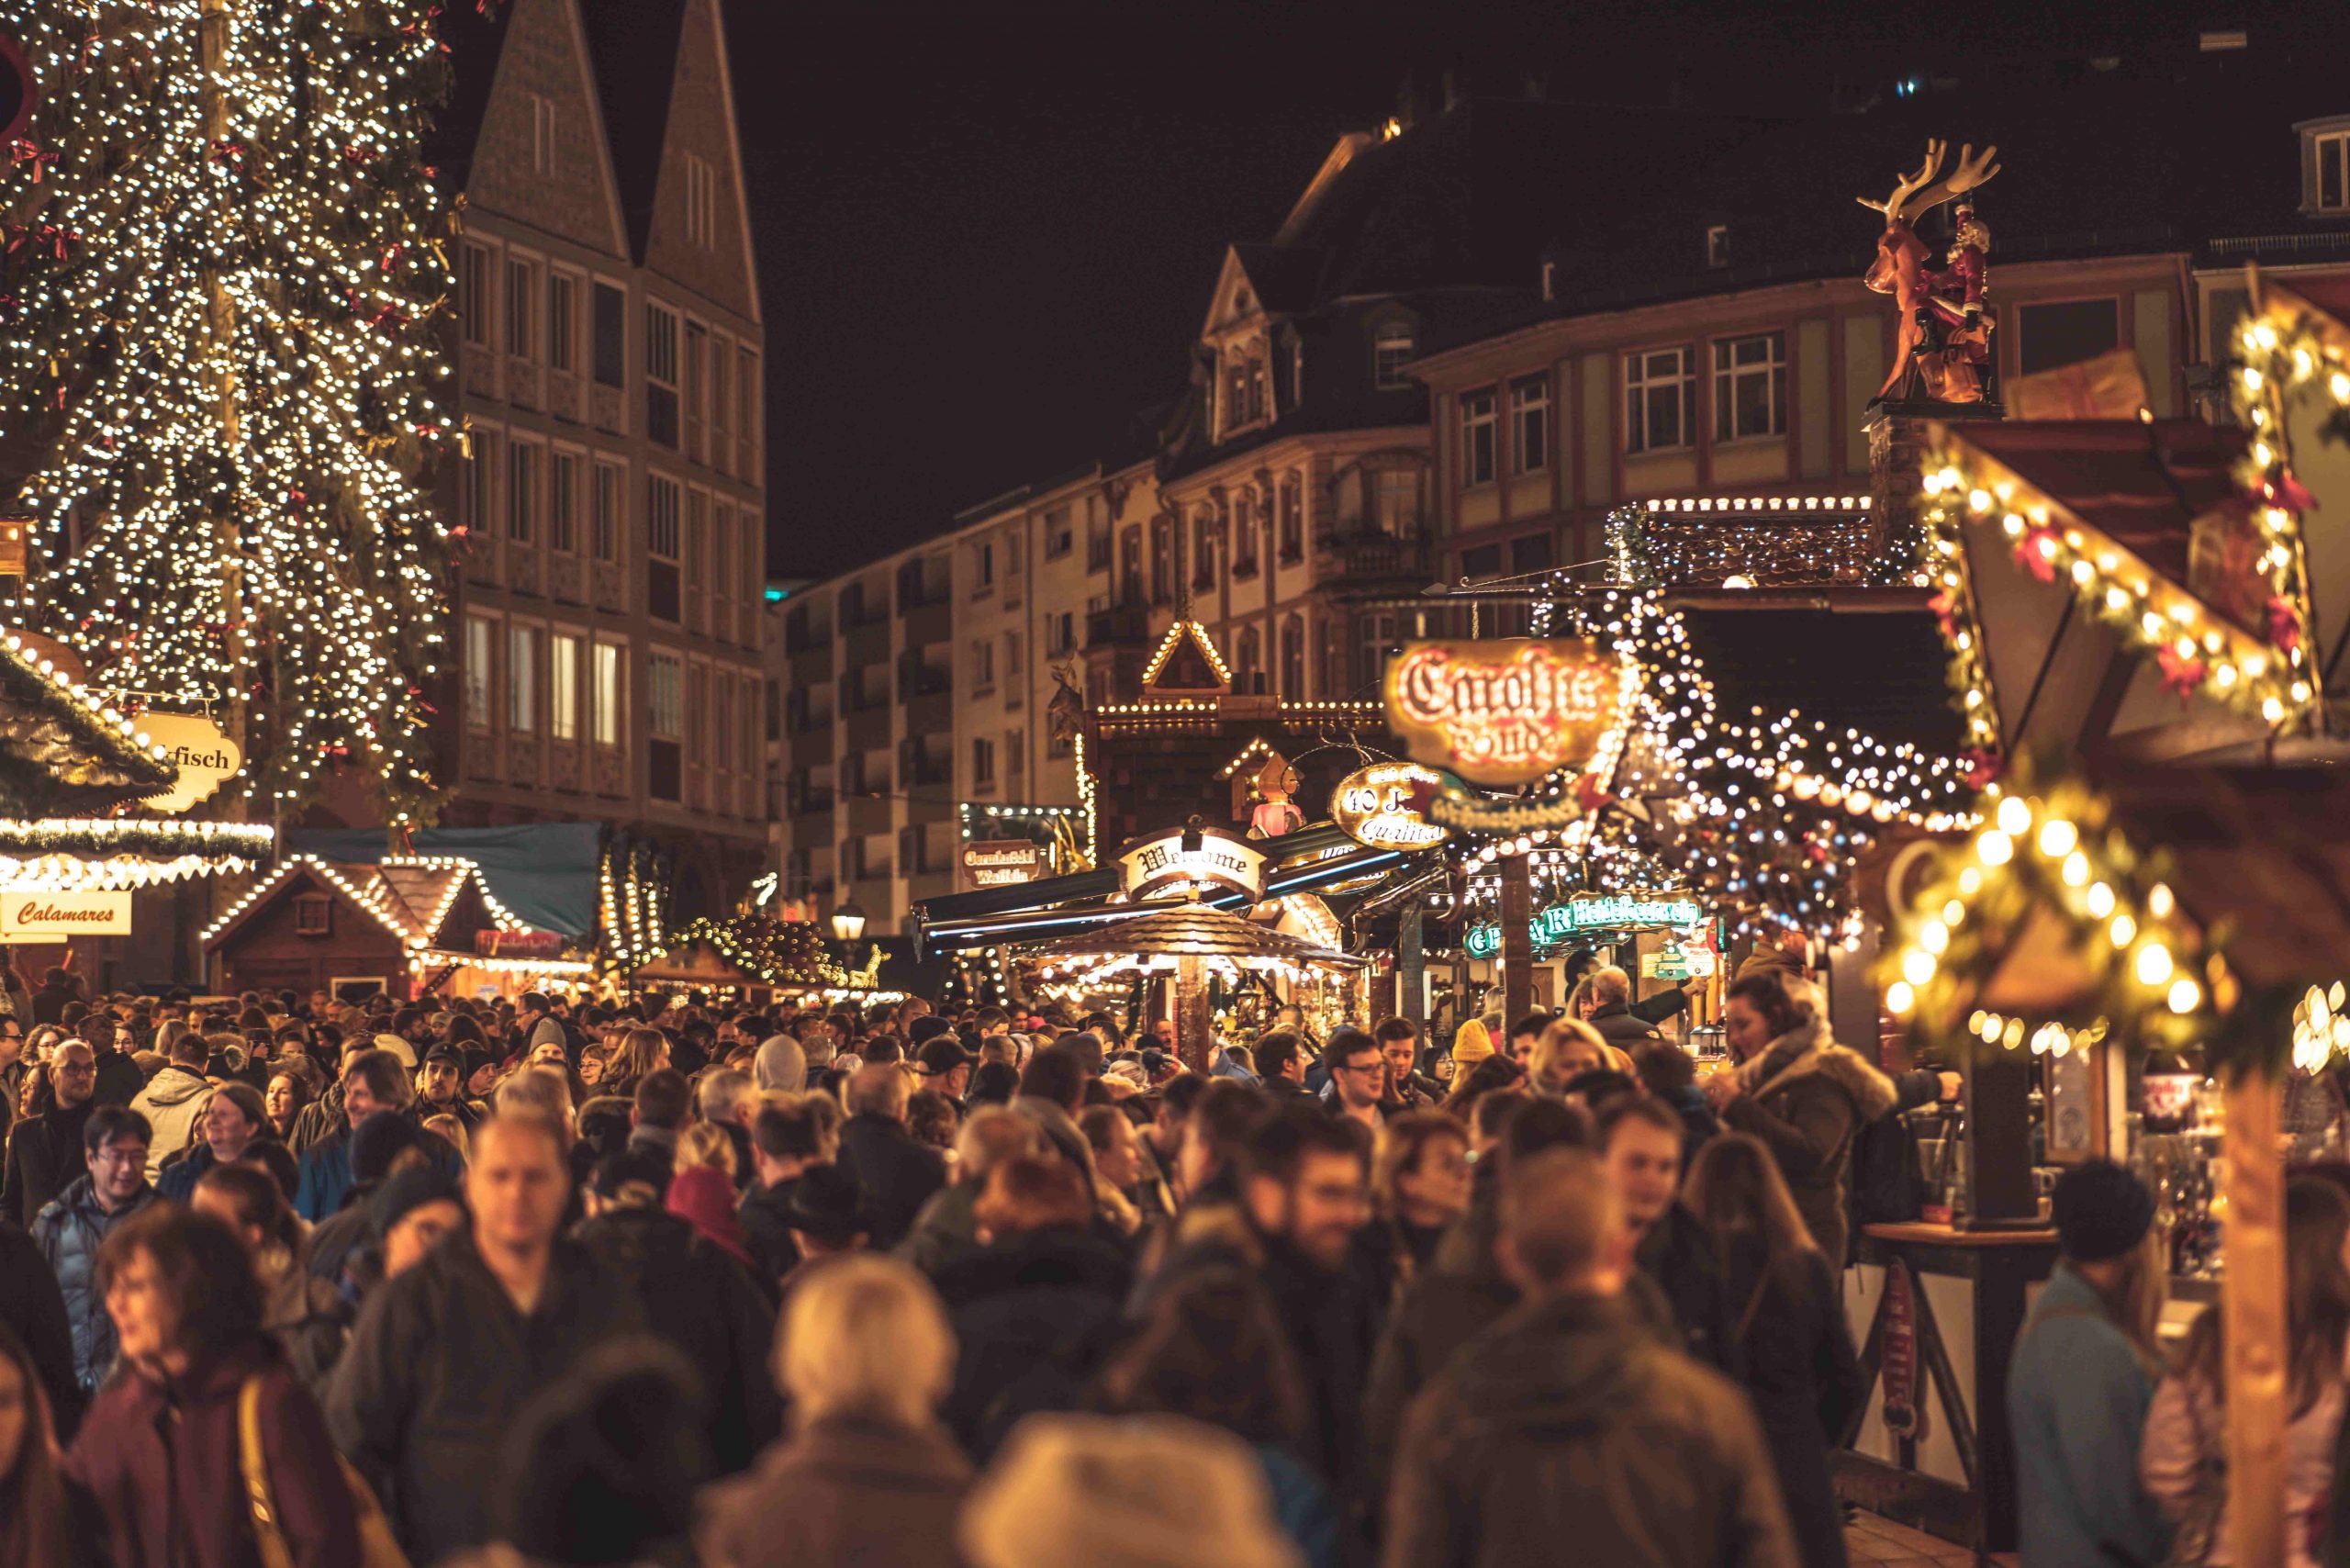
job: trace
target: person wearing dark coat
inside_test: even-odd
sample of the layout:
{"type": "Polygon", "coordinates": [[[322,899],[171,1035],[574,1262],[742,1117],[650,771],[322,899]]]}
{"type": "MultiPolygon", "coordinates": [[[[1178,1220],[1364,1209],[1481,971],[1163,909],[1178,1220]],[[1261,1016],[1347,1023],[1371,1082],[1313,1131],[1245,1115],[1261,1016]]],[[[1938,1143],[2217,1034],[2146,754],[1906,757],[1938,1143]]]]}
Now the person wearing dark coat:
{"type": "Polygon", "coordinates": [[[949,1263],[934,1282],[948,1310],[959,1350],[955,1384],[942,1413],[968,1452],[983,1464],[1018,1417],[1037,1410],[1074,1408],[1113,1332],[1133,1282],[1133,1265],[1121,1249],[1091,1231],[1094,1203],[1077,1174],[1059,1159],[1023,1155],[991,1170],[974,1208],[984,1244],[949,1263]]]}
{"type": "Polygon", "coordinates": [[[79,1422],[84,1402],[76,1373],[72,1328],[60,1283],[36,1243],[13,1225],[0,1223],[0,1317],[25,1348],[40,1380],[61,1441],[70,1439],[79,1422]]]}
{"type": "Polygon", "coordinates": [[[643,1151],[624,1151],[599,1161],[588,1194],[588,1217],[573,1229],[573,1238],[593,1256],[608,1279],[633,1289],[651,1333],[675,1346],[703,1381],[710,1416],[708,1437],[720,1474],[733,1474],[747,1468],[759,1450],[780,1435],[783,1414],[763,1363],[772,1337],[774,1312],[744,1265],[699,1234],[689,1222],[662,1210],[660,1193],[667,1171],[643,1151]]]}
{"type": "Polygon", "coordinates": [[[95,1099],[95,1059],[85,1043],[71,1041],[63,1043],[50,1063],[53,1108],[14,1124],[8,1138],[5,1177],[0,1177],[0,1213],[28,1229],[37,1215],[84,1172],[84,1129],[97,1103],[95,1099]]]}
{"type": "Polygon", "coordinates": [[[93,1097],[98,1104],[128,1107],[147,1086],[147,1080],[135,1060],[116,1046],[117,1035],[110,1020],[90,1020],[84,1026],[95,1053],[95,1081],[93,1097]]]}
{"type": "Polygon", "coordinates": [[[618,1291],[588,1252],[556,1235],[570,1195],[559,1132],[545,1122],[524,1116],[491,1119],[476,1134],[465,1183],[473,1226],[445,1237],[421,1261],[386,1280],[368,1296],[329,1390],[326,1417],[336,1445],[375,1490],[412,1562],[430,1562],[488,1539],[493,1501],[509,1484],[496,1462],[509,1426],[534,1394],[564,1377],[592,1348],[643,1327],[633,1292],[618,1291]]]}
{"type": "Polygon", "coordinates": [[[909,1090],[905,1074],[889,1064],[861,1069],[850,1083],[845,1103],[850,1114],[840,1130],[837,1163],[858,1182],[873,1225],[868,1242],[876,1251],[893,1247],[907,1235],[924,1203],[946,1182],[945,1161],[937,1150],[912,1138],[904,1126],[909,1090]]]}

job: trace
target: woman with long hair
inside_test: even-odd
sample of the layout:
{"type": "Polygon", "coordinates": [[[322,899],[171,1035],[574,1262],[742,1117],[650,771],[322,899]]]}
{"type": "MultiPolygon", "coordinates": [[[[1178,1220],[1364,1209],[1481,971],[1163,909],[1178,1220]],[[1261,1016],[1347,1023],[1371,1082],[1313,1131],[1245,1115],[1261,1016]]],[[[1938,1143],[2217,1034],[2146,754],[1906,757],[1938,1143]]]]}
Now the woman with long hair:
{"type": "Polygon", "coordinates": [[[1837,1274],[1812,1239],[1769,1149],[1751,1136],[1727,1133],[1707,1142],[1691,1169],[1681,1199],[1712,1235],[1718,1269],[1726,1283],[1744,1382],[1767,1437],[1793,1529],[1807,1568],[1835,1568],[1847,1561],[1841,1511],[1830,1477],[1829,1450],[1865,1393],[1841,1298],[1837,1274]]]}
{"type": "Polygon", "coordinates": [[[659,1030],[643,1025],[627,1030],[621,1036],[595,1087],[597,1093],[629,1098],[642,1079],[670,1065],[667,1037],[659,1030]]]}
{"type": "Polygon", "coordinates": [[[296,1120],[311,1099],[306,1073],[282,1067],[270,1077],[264,1093],[265,1115],[273,1136],[282,1143],[291,1137],[296,1120]]]}
{"type": "Polygon", "coordinates": [[[1397,1302],[1408,1285],[1429,1266],[1445,1231],[1468,1211],[1472,1190],[1469,1130],[1441,1111],[1416,1111],[1391,1116],[1382,1129],[1372,1162],[1371,1191],[1376,1222],[1358,1233],[1360,1252],[1383,1301],[1397,1302]]]}
{"type": "MultiPolygon", "coordinates": [[[[2288,1568],[2316,1568],[2312,1525],[2331,1489],[2344,1402],[2345,1350],[2350,1348],[2350,1264],[2344,1264],[2344,1242],[2350,1230],[2350,1195],[2323,1177],[2302,1177],[2288,1187],[2286,1225],[2288,1424],[2285,1434],[2288,1568]]],[[[2170,1562],[2223,1567],[2233,1562],[2224,1516],[2226,1384],[2221,1314],[2208,1307],[2190,1329],[2180,1355],[2155,1392],[2140,1450],[2140,1475],[2148,1494],[2180,1529],[2170,1562]]]]}
{"type": "Polygon", "coordinates": [[[274,1531],[296,1563],[356,1563],[361,1551],[357,1509],[319,1407],[265,1331],[261,1284],[237,1236],[221,1221],[170,1203],[156,1203],[111,1231],[98,1257],[97,1282],[118,1335],[121,1371],[97,1394],[67,1462],[67,1473],[88,1488],[106,1523],[112,1559],[118,1563],[245,1563],[253,1561],[255,1530],[274,1531]],[[247,1493],[246,1463],[254,1462],[270,1493],[266,1517],[247,1493]],[[248,1453],[243,1428],[248,1408],[258,1428],[258,1453],[248,1453]]]}
{"type": "Polygon", "coordinates": [[[86,1492],[68,1482],[60,1471],[53,1419],[35,1367],[23,1343],[5,1322],[0,1322],[0,1562],[14,1568],[95,1568],[102,1560],[95,1549],[102,1526],[95,1517],[86,1492]]]}

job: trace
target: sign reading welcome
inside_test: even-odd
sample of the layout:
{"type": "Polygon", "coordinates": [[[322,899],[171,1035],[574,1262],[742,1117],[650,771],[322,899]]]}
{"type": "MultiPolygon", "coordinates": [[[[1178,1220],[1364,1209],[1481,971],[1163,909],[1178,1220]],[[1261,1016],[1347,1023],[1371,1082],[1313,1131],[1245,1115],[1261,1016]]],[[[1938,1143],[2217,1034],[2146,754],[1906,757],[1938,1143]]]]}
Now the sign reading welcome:
{"type": "Polygon", "coordinates": [[[1245,840],[1217,828],[1203,828],[1191,834],[1181,829],[1135,841],[1118,852],[1115,858],[1128,899],[1140,900],[1179,893],[1191,889],[1232,890],[1246,893],[1253,902],[1262,897],[1267,855],[1245,840]],[[1190,848],[1184,846],[1187,836],[1196,840],[1190,848]]]}
{"type": "Polygon", "coordinates": [[[1384,689],[1390,725],[1416,761],[1447,769],[1473,783],[1499,786],[1531,783],[1565,766],[1581,769],[1621,720],[1621,677],[1617,658],[1587,639],[1407,643],[1387,667],[1384,689]]]}

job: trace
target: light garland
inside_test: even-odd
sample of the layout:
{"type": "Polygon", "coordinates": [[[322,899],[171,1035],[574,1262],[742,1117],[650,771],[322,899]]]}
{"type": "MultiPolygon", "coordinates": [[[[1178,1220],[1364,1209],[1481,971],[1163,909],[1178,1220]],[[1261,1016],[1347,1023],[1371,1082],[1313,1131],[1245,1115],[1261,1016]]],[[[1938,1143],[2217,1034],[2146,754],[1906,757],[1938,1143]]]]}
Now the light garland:
{"type": "Polygon", "coordinates": [[[1870,527],[1870,497],[1709,498],[1647,503],[1616,509],[1606,519],[1606,543],[1619,581],[1664,587],[1767,588],[1831,584],[1873,587],[1918,587],[1908,540],[1880,540],[1870,527]]]}
{"type": "Polygon", "coordinates": [[[1220,684],[1228,688],[1233,678],[1203,624],[1194,619],[1186,617],[1172,623],[1143,672],[1142,684],[1147,689],[1155,681],[1179,644],[1188,636],[1203,655],[1220,684]]]}
{"type": "Polygon", "coordinates": [[[43,89],[31,152],[0,171],[0,209],[24,216],[8,229],[12,297],[0,367],[0,413],[12,435],[39,430],[47,445],[17,498],[40,540],[39,623],[85,655],[95,680],[183,704],[241,703],[247,730],[245,795],[289,815],[316,793],[329,762],[343,758],[382,781],[393,825],[416,823],[433,809],[429,700],[443,652],[444,531],[424,477],[458,423],[432,389],[450,378],[443,348],[453,207],[420,159],[429,106],[447,77],[431,0],[296,6],[247,23],[189,0],[88,6],[4,0],[0,24],[20,42],[43,89]],[[199,50],[217,29],[218,59],[207,73],[199,50]]]}

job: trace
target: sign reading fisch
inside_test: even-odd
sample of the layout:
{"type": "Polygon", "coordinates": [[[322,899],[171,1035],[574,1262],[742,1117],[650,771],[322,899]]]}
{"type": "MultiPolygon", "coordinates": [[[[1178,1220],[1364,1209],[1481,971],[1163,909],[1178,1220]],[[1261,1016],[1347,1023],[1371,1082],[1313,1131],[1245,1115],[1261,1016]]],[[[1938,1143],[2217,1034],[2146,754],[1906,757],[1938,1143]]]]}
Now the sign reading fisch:
{"type": "Polygon", "coordinates": [[[178,812],[208,798],[238,772],[243,760],[241,749],[215,722],[206,716],[150,711],[138,716],[135,726],[163,750],[179,774],[173,789],[147,800],[142,804],[158,811],[178,812]]]}
{"type": "Polygon", "coordinates": [[[129,934],[132,924],[131,894],[127,890],[39,891],[25,890],[0,890],[0,943],[50,943],[79,935],[129,934]]]}
{"type": "Polygon", "coordinates": [[[1227,890],[1246,893],[1253,902],[1262,897],[1267,855],[1247,841],[1215,828],[1203,828],[1192,834],[1178,830],[1137,840],[1119,851],[1115,858],[1128,899],[1140,900],[1180,892],[1191,888],[1227,890]],[[1195,837],[1194,846],[1185,848],[1186,836],[1195,837]]]}
{"type": "Polygon", "coordinates": [[[1411,762],[1387,762],[1355,770],[1339,782],[1332,797],[1332,818],[1339,828],[1360,844],[1376,847],[1416,849],[1433,846],[1449,837],[1449,829],[1427,821],[1416,802],[1441,785],[1441,777],[1434,769],[1411,762]]]}
{"type": "Polygon", "coordinates": [[[1587,639],[1406,643],[1386,668],[1385,693],[1390,725],[1416,759],[1483,785],[1516,785],[1534,781],[1564,766],[1581,769],[1621,720],[1621,675],[1617,659],[1587,639]]]}
{"type": "Polygon", "coordinates": [[[965,887],[973,889],[1021,884],[1035,880],[1041,868],[1042,846],[1030,839],[1011,839],[968,842],[962,846],[961,858],[965,887]]]}

